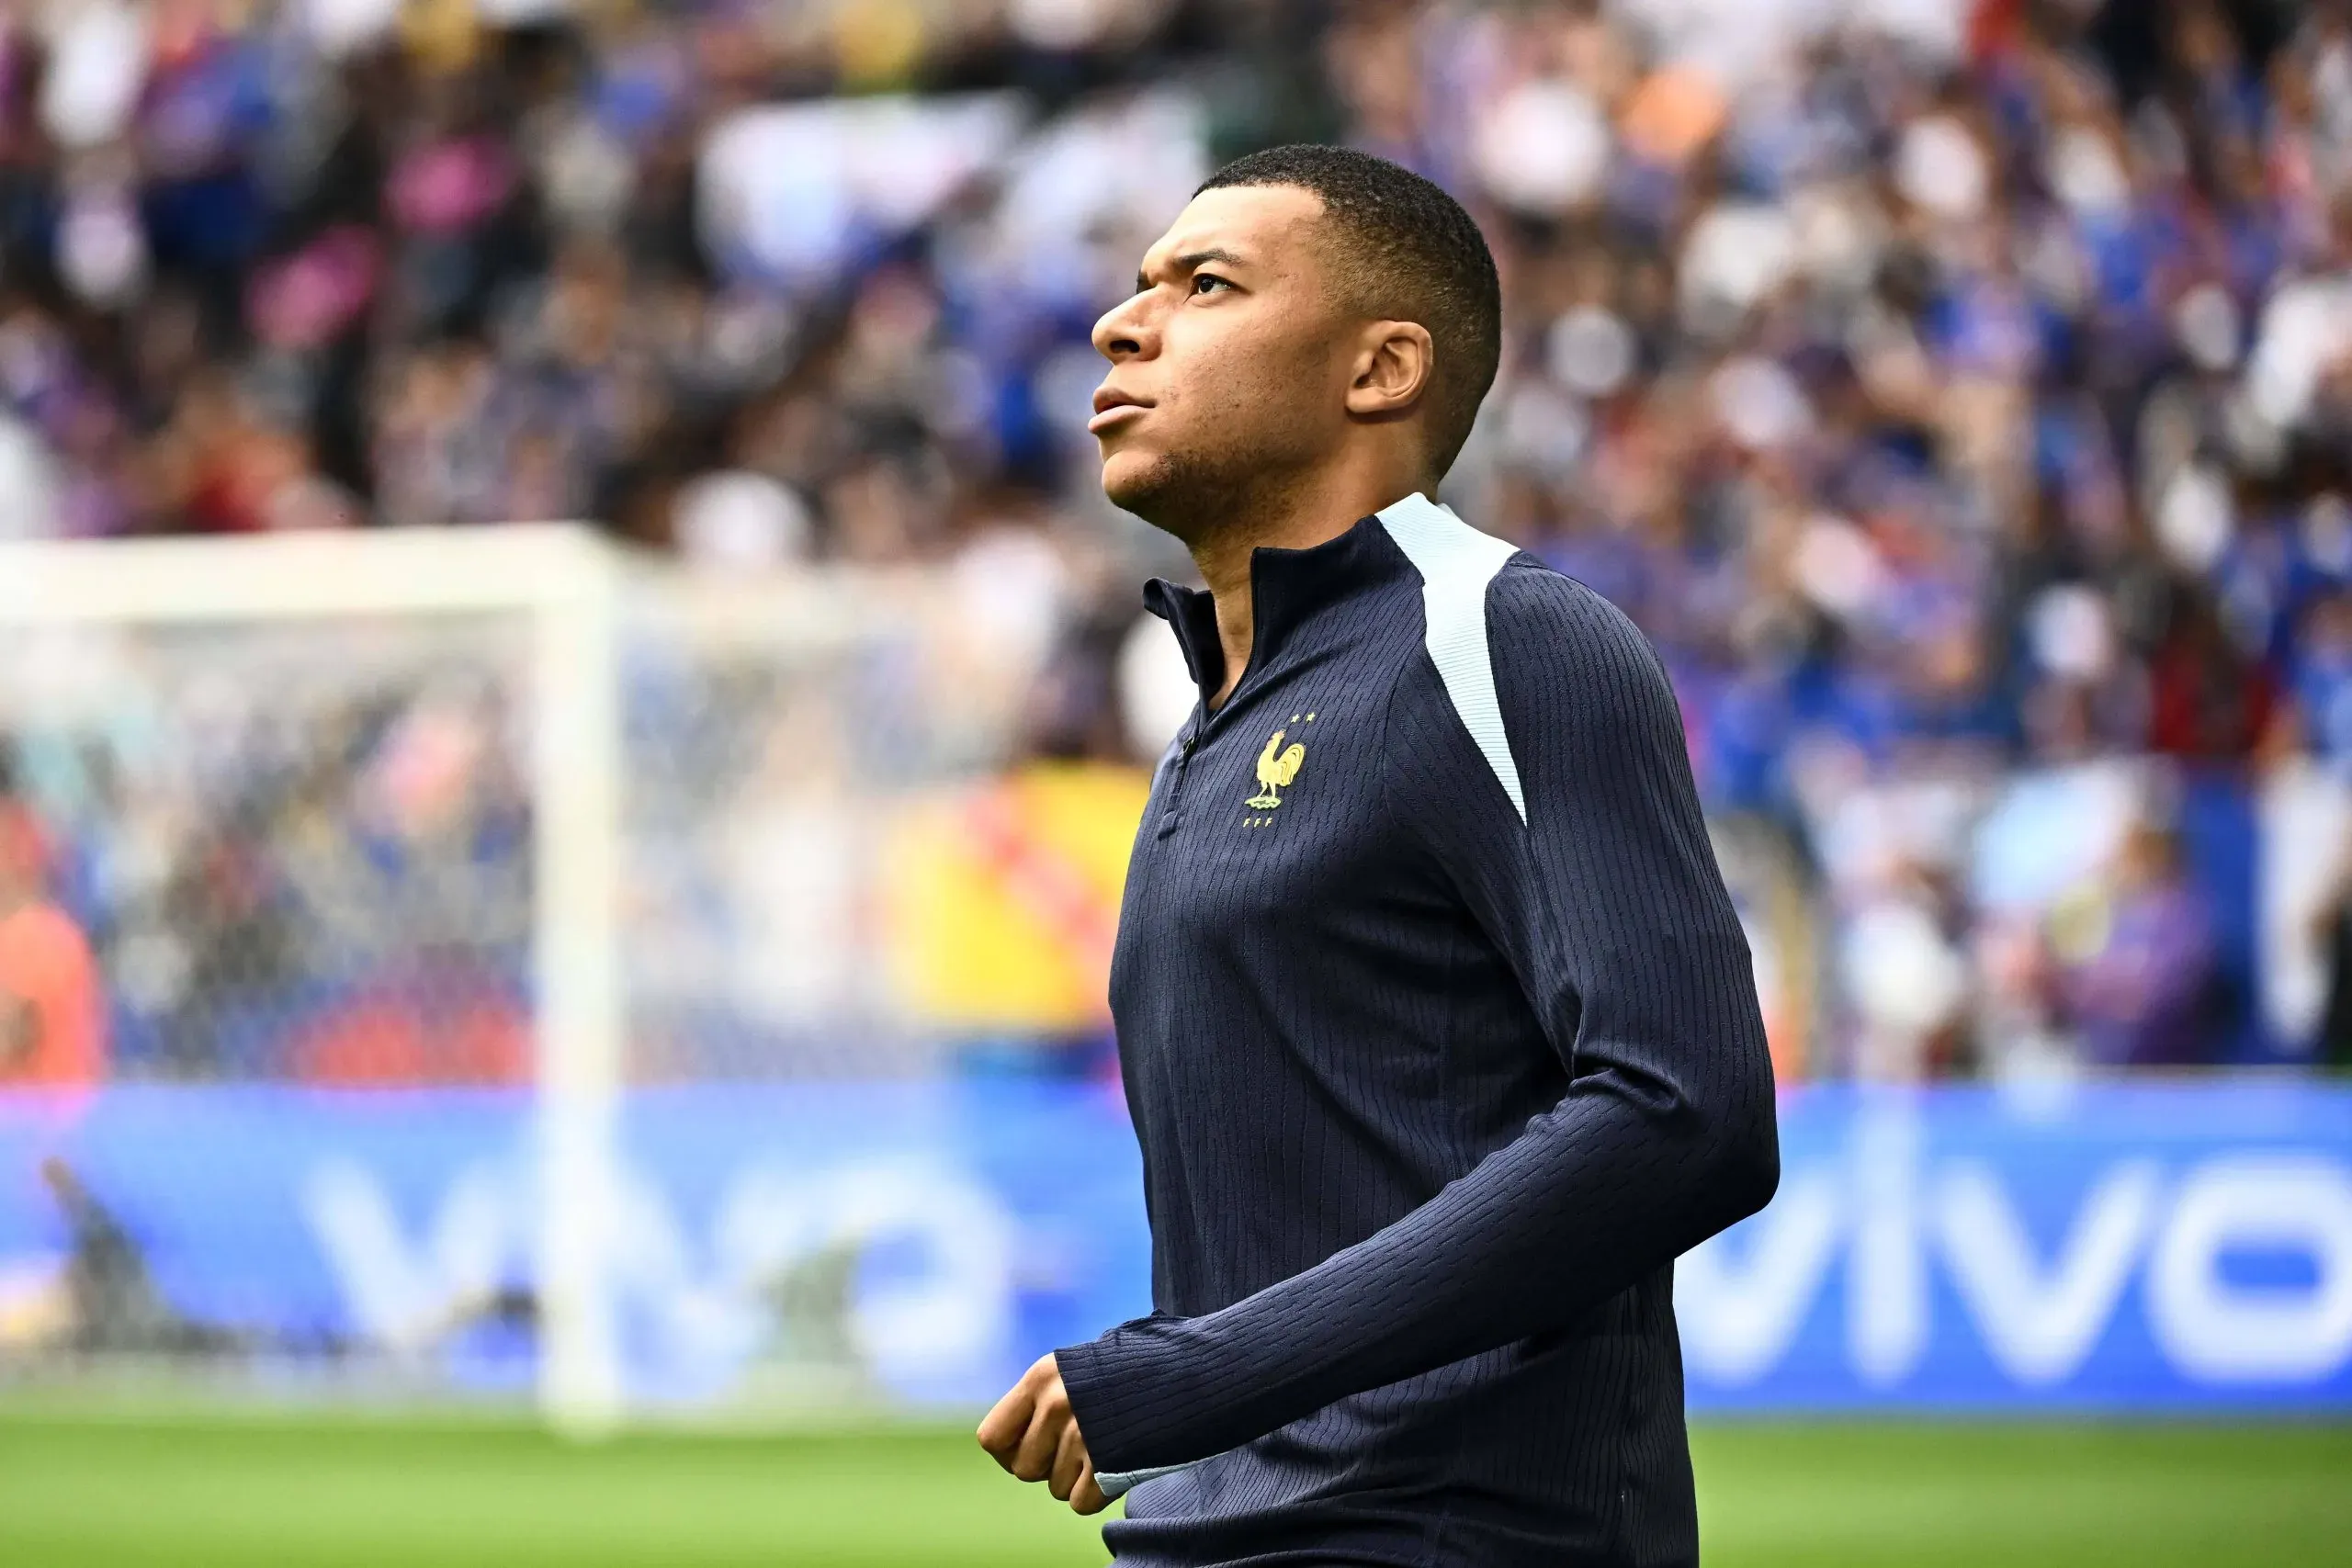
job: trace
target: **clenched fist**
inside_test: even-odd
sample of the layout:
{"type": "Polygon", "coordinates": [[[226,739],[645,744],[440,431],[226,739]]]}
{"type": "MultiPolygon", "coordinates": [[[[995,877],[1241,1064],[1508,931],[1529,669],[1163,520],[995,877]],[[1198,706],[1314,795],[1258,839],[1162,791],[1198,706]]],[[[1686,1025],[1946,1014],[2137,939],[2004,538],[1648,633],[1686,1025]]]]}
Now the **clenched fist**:
{"type": "Polygon", "coordinates": [[[1046,1481],[1055,1499],[1065,1501],[1080,1515],[1096,1514],[1107,1506],[1054,1357],[1050,1353],[1035,1363],[983,1419],[977,1432],[980,1445],[1009,1472],[1023,1482],[1046,1481]]]}

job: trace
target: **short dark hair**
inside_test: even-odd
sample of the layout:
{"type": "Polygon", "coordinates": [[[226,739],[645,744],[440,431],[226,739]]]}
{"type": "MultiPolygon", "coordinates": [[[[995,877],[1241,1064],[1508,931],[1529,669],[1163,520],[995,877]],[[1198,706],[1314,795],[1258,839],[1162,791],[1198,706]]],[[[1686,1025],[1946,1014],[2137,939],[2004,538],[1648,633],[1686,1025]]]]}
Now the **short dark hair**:
{"type": "Polygon", "coordinates": [[[1379,157],[1340,147],[1295,143],[1253,152],[1223,165],[1198,188],[1287,186],[1306,189],[1321,198],[1326,219],[1338,228],[1340,280],[1353,306],[1371,317],[1415,321],[1430,331],[1435,348],[1431,478],[1442,477],[1460,452],[1498,367],[1501,333],[1499,281],[1492,255],[1477,225],[1453,197],[1430,180],[1379,157]]]}

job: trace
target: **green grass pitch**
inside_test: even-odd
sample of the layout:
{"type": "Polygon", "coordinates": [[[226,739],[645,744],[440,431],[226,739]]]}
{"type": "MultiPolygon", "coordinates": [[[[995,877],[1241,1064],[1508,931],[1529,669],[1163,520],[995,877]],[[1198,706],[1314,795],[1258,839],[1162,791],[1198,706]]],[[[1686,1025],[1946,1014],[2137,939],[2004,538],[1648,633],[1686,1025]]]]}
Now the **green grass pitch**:
{"type": "MultiPolygon", "coordinates": [[[[563,1446],[524,1426],[388,1418],[168,1416],[14,1410],[0,1397],[0,1562],[15,1568],[150,1564],[389,1568],[419,1564],[810,1568],[1099,1568],[1103,1557],[1094,1528],[999,1473],[961,1430],[919,1429],[759,1437],[639,1436],[585,1449],[563,1446]]],[[[1704,1425],[1693,1434],[1710,1568],[1861,1565],[2352,1565],[2352,1426],[1743,1424],[1704,1425]]]]}

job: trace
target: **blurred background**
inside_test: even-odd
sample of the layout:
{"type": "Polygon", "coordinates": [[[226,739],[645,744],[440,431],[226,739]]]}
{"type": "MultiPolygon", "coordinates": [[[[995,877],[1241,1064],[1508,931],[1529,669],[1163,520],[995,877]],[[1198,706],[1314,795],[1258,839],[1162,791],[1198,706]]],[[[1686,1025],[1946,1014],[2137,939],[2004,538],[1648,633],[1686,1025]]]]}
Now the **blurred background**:
{"type": "Polygon", "coordinates": [[[1087,330],[1202,177],[1227,157],[1284,141],[1346,141],[1440,180],[1481,220],[1504,276],[1504,368],[1444,499],[1623,606],[1666,658],[1724,873],[1747,926],[1781,1081],[1788,1178],[1773,1208],[1685,1260],[1677,1281],[1712,1559],[1726,1562],[2342,1562],[2352,1523],[2352,6],[2274,0],[11,0],[0,17],[0,1547],[9,1562],[1099,1562],[1091,1530],[998,1475],[958,1428],[1037,1354],[1147,1309],[1149,1255],[1102,992],[1125,855],[1150,769],[1194,696],[1138,585],[1190,563],[1098,492],[1087,330]]]}

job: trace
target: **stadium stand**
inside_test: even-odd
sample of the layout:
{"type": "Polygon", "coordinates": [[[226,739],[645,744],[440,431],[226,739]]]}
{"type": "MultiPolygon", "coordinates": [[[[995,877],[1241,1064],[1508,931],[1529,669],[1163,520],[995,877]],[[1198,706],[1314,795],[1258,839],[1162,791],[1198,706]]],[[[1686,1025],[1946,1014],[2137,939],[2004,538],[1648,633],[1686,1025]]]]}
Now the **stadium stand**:
{"type": "MultiPolygon", "coordinates": [[[[1159,749],[1133,585],[1166,551],[1099,500],[1080,412],[1097,374],[1084,334],[1161,222],[1222,157],[1282,139],[1346,139],[1430,174],[1475,206],[1506,270],[1506,368],[1448,498],[1629,610],[1666,654],[1767,975],[1784,1073],[1881,1077],[2344,1057],[2352,672],[2352,23],[2340,5],[1871,4],[1807,28],[1792,4],[1270,5],[1258,0],[869,0],[834,5],[429,0],[93,2],[0,22],[0,538],[79,537],[582,518],[720,577],[829,563],[934,566],[1048,669],[1014,754],[1131,763],[1159,749]]],[[[410,1024],[288,1040],[269,959],[336,886],[386,868],[288,860],[283,812],[462,811],[447,906],[486,924],[427,1060],[393,1075],[494,1081],[514,1072],[512,864],[496,852],[519,810],[474,713],[440,696],[360,716],[335,775],[93,810],[29,733],[3,786],[58,912],[109,968],[210,998],[200,1045],[116,998],[126,1073],[370,1075],[410,1024]]]]}

